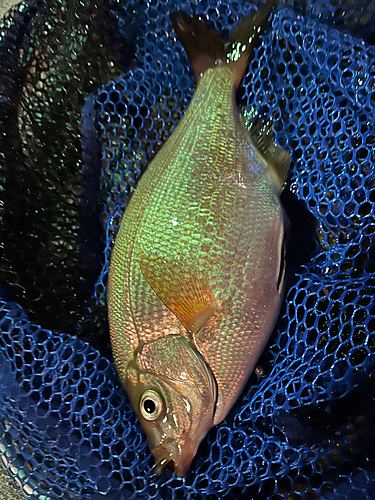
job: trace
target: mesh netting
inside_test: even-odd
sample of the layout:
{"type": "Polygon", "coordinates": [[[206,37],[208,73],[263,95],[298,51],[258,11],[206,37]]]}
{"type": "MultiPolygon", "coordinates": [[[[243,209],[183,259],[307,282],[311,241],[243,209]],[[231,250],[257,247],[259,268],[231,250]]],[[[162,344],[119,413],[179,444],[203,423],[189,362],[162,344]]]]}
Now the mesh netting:
{"type": "Polygon", "coordinates": [[[187,58],[170,27],[169,13],[175,9],[194,10],[225,34],[254,7],[248,2],[212,0],[140,0],[105,3],[62,0],[19,5],[2,24],[0,50],[0,165],[1,298],[0,321],[0,450],[3,462],[24,493],[40,499],[200,499],[315,499],[362,500],[375,498],[375,391],[371,378],[375,369],[374,241],[375,161],[375,51],[371,44],[375,19],[374,2],[296,1],[278,5],[262,36],[237,98],[245,110],[272,117],[278,142],[291,152],[292,164],[282,200],[291,222],[288,255],[289,286],[276,330],[241,398],[222,424],[212,429],[202,444],[186,478],[177,478],[171,473],[155,478],[150,472],[153,461],[144,436],[117,379],[108,347],[105,294],[110,250],[128,198],[143,171],[178,123],[193,94],[194,81],[187,58]],[[133,62],[132,43],[138,63],[133,62]]]}

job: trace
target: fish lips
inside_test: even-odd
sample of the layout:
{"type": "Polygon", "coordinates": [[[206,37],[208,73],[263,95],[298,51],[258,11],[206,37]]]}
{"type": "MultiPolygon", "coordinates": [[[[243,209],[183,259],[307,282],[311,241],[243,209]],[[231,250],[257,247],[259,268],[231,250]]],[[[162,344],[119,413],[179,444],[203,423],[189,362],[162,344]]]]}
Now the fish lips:
{"type": "Polygon", "coordinates": [[[182,477],[186,475],[195,456],[198,448],[197,443],[188,438],[182,446],[178,445],[174,442],[164,443],[151,451],[155,458],[155,463],[153,468],[157,474],[161,474],[169,470],[173,471],[178,477],[182,477]]]}

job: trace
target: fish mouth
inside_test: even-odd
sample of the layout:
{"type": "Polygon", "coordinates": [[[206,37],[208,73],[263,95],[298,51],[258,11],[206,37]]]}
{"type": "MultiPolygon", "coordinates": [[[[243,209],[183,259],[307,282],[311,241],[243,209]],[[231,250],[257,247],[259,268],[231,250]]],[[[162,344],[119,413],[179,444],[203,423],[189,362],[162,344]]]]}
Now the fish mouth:
{"type": "Polygon", "coordinates": [[[174,470],[173,459],[178,453],[178,448],[176,442],[170,439],[151,451],[155,458],[155,462],[152,468],[155,473],[159,475],[169,470],[174,470]]]}
{"type": "Polygon", "coordinates": [[[155,462],[152,468],[156,474],[160,475],[168,471],[175,472],[176,476],[181,477],[185,476],[189,469],[192,461],[193,461],[194,455],[192,455],[188,460],[180,461],[173,459],[168,460],[167,458],[161,458],[155,462]]]}
{"type": "Polygon", "coordinates": [[[195,454],[195,453],[188,456],[187,455],[181,459],[177,460],[173,460],[174,470],[176,476],[181,477],[185,476],[187,473],[194,458],[195,454]]]}
{"type": "Polygon", "coordinates": [[[188,471],[196,453],[197,447],[191,444],[189,445],[185,443],[184,447],[178,451],[178,447],[175,442],[174,445],[163,445],[152,451],[155,458],[155,463],[152,469],[159,475],[171,470],[179,477],[185,476],[188,471]]]}
{"type": "Polygon", "coordinates": [[[158,458],[160,459],[156,460],[151,470],[156,472],[155,473],[159,475],[160,475],[168,471],[168,470],[173,471],[174,471],[174,463],[172,459],[168,460],[167,458],[158,458]]]}

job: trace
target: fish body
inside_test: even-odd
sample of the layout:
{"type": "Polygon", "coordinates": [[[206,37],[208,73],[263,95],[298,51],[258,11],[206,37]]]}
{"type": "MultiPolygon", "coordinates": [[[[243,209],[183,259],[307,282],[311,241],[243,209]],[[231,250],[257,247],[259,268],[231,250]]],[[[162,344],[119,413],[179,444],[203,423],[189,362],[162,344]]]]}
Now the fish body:
{"type": "MultiPolygon", "coordinates": [[[[111,343],[119,377],[149,440],[150,448],[155,457],[157,473],[172,464],[177,475],[182,476],[186,473],[201,441],[210,428],[223,420],[237,399],[269,338],[278,315],[282,286],[284,218],[279,199],[281,181],[246,129],[235,99],[239,78],[236,64],[214,64],[199,74],[199,81],[191,103],[181,121],[145,172],[126,210],[116,241],[111,260],[108,297],[111,343]]],[[[181,18],[180,27],[190,29],[185,18],[181,18]]],[[[280,148],[273,147],[273,153],[280,153],[280,148]]]]}

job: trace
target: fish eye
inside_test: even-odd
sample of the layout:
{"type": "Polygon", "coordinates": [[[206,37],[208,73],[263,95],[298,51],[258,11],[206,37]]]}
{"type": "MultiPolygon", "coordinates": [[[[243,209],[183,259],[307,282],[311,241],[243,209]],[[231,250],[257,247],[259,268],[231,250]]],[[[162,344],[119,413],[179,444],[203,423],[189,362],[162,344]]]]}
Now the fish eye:
{"type": "Polygon", "coordinates": [[[162,411],[163,407],[163,402],[161,397],[156,391],[152,390],[146,390],[142,395],[140,401],[140,412],[142,416],[145,420],[152,421],[157,419],[160,415],[162,411]]]}

